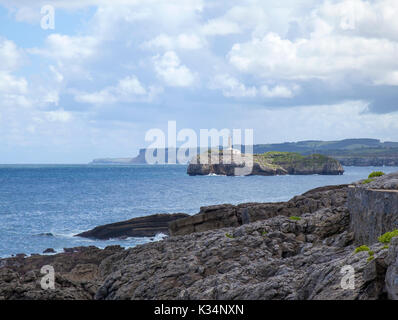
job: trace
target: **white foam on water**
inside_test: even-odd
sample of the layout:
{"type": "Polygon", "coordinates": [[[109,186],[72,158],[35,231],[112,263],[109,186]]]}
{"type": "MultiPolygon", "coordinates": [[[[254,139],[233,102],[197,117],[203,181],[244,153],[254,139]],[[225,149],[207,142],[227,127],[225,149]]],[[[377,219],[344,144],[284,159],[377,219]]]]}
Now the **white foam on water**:
{"type": "Polygon", "coordinates": [[[153,241],[160,241],[168,237],[168,235],[161,233],[157,233],[159,234],[156,234],[153,241]]]}

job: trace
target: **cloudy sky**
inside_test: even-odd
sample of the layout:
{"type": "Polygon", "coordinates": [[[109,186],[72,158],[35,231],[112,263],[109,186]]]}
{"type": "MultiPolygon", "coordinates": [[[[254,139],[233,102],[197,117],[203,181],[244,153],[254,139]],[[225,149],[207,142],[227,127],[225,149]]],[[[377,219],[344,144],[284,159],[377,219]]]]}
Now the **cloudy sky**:
{"type": "Polygon", "coordinates": [[[201,0],[0,0],[0,163],[83,163],[98,157],[134,156],[139,148],[149,145],[144,139],[146,131],[153,128],[166,129],[168,120],[177,120],[177,129],[253,128],[255,144],[313,139],[331,140],[362,137],[398,141],[398,0],[296,0],[274,1],[255,0],[223,1],[201,0]],[[47,25],[45,5],[52,5],[55,10],[54,29],[42,29],[47,25]]]}

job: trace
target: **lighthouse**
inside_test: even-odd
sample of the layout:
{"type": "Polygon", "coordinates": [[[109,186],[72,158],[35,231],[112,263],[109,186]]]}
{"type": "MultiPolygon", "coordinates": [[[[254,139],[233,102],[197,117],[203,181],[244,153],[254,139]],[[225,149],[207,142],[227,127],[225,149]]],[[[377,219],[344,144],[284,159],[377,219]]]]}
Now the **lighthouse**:
{"type": "Polygon", "coordinates": [[[224,158],[226,156],[240,156],[241,154],[241,152],[239,150],[232,148],[232,140],[230,135],[228,138],[228,148],[224,150],[223,151],[224,158]]]}

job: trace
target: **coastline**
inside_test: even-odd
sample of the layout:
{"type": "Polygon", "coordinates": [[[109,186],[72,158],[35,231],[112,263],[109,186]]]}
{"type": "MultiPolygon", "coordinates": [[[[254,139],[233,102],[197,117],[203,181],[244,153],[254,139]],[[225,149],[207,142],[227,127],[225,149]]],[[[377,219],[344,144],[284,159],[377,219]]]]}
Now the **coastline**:
{"type": "Polygon", "coordinates": [[[398,179],[398,173],[378,178],[367,186],[359,182],[349,186],[316,188],[279,205],[274,203],[250,207],[250,217],[258,216],[258,221],[242,220],[238,225],[226,226],[214,225],[206,230],[200,230],[127,249],[113,246],[101,250],[93,247],[68,248],[65,253],[48,256],[18,257],[0,260],[0,296],[6,299],[116,299],[321,299],[374,299],[395,298],[393,281],[397,267],[395,258],[398,252],[398,238],[393,238],[388,247],[365,236],[373,234],[371,228],[382,228],[378,231],[392,228],[396,221],[385,220],[374,226],[362,223],[360,218],[353,224],[353,213],[367,215],[366,210],[372,207],[358,209],[356,202],[363,203],[363,192],[375,196],[371,189],[383,190],[379,195],[384,198],[384,191],[396,197],[397,192],[390,192],[398,179]],[[41,290],[38,283],[40,276],[38,268],[43,262],[56,265],[56,289],[50,292],[41,290]],[[341,268],[345,265],[352,265],[356,271],[356,289],[347,291],[340,288],[341,268]],[[354,249],[367,242],[372,255],[366,251],[357,253],[354,249]],[[273,208],[265,209],[263,205],[269,205],[273,208]],[[15,290],[15,286],[23,289],[15,290]]]}
{"type": "Polygon", "coordinates": [[[274,202],[287,201],[296,195],[319,186],[343,184],[361,179],[373,171],[380,170],[387,172],[398,171],[398,168],[368,168],[356,167],[346,168],[345,174],[340,176],[328,176],[314,175],[304,176],[294,175],[264,177],[260,176],[241,177],[207,176],[190,177],[186,173],[186,166],[104,166],[52,166],[4,168],[0,170],[0,178],[3,182],[0,186],[0,197],[1,209],[0,222],[5,228],[0,238],[0,258],[20,253],[30,254],[43,252],[46,248],[54,248],[57,252],[69,247],[93,245],[103,248],[109,245],[120,245],[126,247],[132,247],[140,243],[149,242],[150,238],[131,238],[120,240],[91,240],[72,236],[98,226],[153,214],[183,212],[193,215],[199,212],[200,207],[217,204],[228,203],[235,205],[248,202],[274,202]],[[53,233],[54,237],[36,236],[42,233],[53,233]]]}

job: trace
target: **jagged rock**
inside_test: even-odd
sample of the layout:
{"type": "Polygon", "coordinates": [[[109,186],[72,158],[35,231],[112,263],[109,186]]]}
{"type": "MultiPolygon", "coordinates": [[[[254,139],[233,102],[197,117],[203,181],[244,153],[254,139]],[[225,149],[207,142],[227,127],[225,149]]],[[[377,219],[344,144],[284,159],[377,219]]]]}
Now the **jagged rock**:
{"type": "Polygon", "coordinates": [[[99,226],[94,229],[75,235],[81,237],[106,240],[111,238],[132,237],[152,237],[159,233],[168,234],[169,231],[168,224],[173,221],[190,216],[188,214],[179,213],[175,214],[159,214],[135,218],[125,221],[105,225],[99,226]]]}
{"type": "Polygon", "coordinates": [[[40,255],[22,258],[18,257],[4,259],[0,259],[0,300],[7,299],[92,299],[100,285],[102,280],[99,276],[98,267],[106,258],[124,250],[119,246],[110,246],[102,250],[91,246],[73,248],[72,253],[64,253],[53,255],[40,255]],[[55,276],[55,289],[51,289],[45,290],[41,288],[40,282],[44,274],[40,274],[41,268],[46,265],[50,265],[54,268],[55,276]]]}
{"type": "MultiPolygon", "coordinates": [[[[306,273],[306,268],[312,269],[316,263],[325,264],[340,256],[338,252],[341,248],[325,246],[321,243],[331,232],[349,226],[348,211],[342,208],[330,212],[329,216],[336,216],[332,219],[324,219],[323,213],[303,215],[302,220],[297,222],[281,216],[244,225],[234,229],[228,228],[208,231],[203,233],[196,233],[182,237],[173,237],[164,241],[150,244],[146,248],[138,247],[128,250],[124,258],[116,262],[115,271],[109,274],[102,287],[97,293],[96,298],[101,299],[175,299],[179,298],[192,299],[271,299],[300,298],[297,294],[302,282],[311,275],[306,273]],[[300,235],[309,234],[311,230],[317,231],[313,238],[313,242],[304,242],[300,235]],[[310,244],[312,250],[309,255],[305,249],[310,244]],[[341,221],[341,228],[335,228],[336,221],[341,221]],[[233,238],[226,237],[226,233],[233,234],[233,238]],[[319,229],[326,228],[325,232],[319,229]],[[123,285],[128,282],[128,286],[123,285]]],[[[353,252],[353,247],[348,251],[353,252]]]]}

